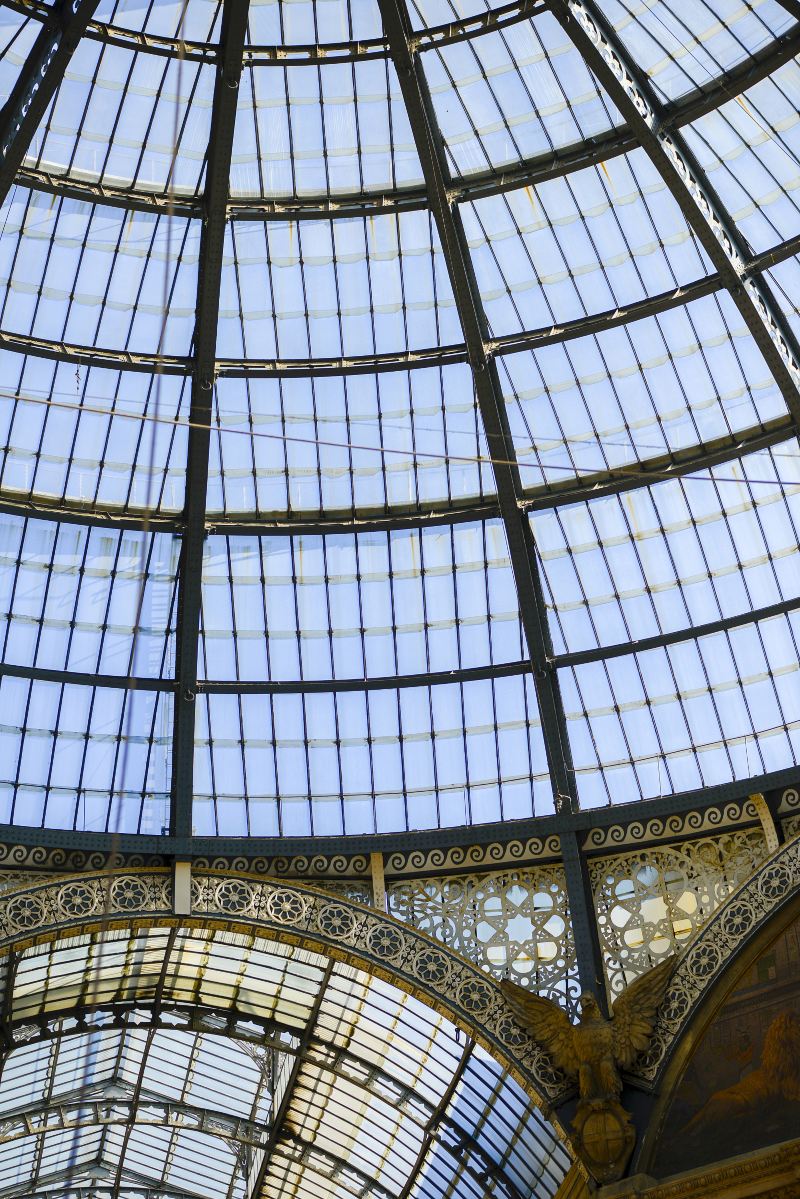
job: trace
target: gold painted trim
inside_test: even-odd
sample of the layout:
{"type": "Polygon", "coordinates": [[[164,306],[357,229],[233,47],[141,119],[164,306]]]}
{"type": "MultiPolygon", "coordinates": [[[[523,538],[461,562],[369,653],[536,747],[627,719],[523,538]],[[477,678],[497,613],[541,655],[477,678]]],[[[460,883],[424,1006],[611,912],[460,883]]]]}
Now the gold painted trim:
{"type": "Polygon", "coordinates": [[[794,1140],[771,1148],[727,1159],[723,1162],[673,1176],[659,1182],[643,1174],[635,1175],[622,1182],[599,1190],[597,1199],[800,1199],[800,1140],[794,1140]]]}

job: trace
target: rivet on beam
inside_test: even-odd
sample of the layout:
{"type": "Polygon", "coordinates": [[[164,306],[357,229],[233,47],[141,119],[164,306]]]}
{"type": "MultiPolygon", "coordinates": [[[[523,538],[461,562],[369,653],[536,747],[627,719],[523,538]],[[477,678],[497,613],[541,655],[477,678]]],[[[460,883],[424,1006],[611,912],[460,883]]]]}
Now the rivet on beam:
{"type": "Polygon", "coordinates": [[[385,883],[383,854],[379,852],[370,852],[370,859],[371,877],[372,881],[373,905],[377,910],[387,911],[387,901],[385,883]]]}

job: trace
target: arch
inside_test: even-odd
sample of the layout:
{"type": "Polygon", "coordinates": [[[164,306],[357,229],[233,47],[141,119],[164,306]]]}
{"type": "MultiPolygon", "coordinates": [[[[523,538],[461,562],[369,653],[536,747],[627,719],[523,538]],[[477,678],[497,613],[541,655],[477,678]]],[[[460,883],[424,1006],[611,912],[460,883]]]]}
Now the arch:
{"type": "MultiPolygon", "coordinates": [[[[513,1155],[522,1129],[531,1170],[544,1171],[553,1192],[568,1164],[563,1129],[550,1127],[522,1098],[519,1085],[539,1108],[557,1101],[565,1083],[514,1023],[496,982],[460,955],[379,911],[310,888],[273,879],[211,870],[194,873],[188,911],[177,910],[172,871],[163,868],[24,879],[0,895],[0,975],[3,979],[4,1086],[7,1110],[0,1112],[0,1144],[13,1155],[37,1143],[52,1166],[72,1143],[92,1156],[94,1134],[112,1138],[88,1166],[109,1170],[110,1199],[127,1187],[130,1152],[140,1137],[217,1138],[231,1169],[246,1178],[249,1199],[271,1195],[275,1179],[312,1169],[321,1179],[350,1178],[361,1192],[389,1198],[396,1191],[369,1167],[369,1135],[351,1136],[380,1109],[398,1136],[408,1175],[394,1189],[405,1194],[422,1170],[441,1169],[495,1179],[497,1196],[519,1199],[526,1189],[515,1184],[514,1164],[504,1148],[496,1162],[469,1109],[487,1079],[494,1091],[485,1115],[499,1102],[512,1120],[524,1119],[508,1143],[513,1155]],[[205,1053],[234,1070],[224,1044],[229,1037],[266,1080],[251,1116],[239,1101],[228,1115],[223,1082],[218,1100],[206,1093],[160,1091],[152,1076],[161,1072],[169,1038],[190,1058],[205,1053]],[[303,1104],[327,1111],[330,1095],[338,1106],[341,1140],[318,1134],[313,1110],[306,1125],[303,1104]],[[49,1082],[28,1086],[32,1063],[49,1082]],[[125,1053],[141,1065],[119,1070],[125,1053]],[[342,1094],[352,1095],[352,1108],[341,1107],[342,1094]]],[[[181,1180],[165,1176],[149,1183],[153,1197],[174,1192],[181,1180]]],[[[19,1194],[34,1194],[50,1177],[37,1168],[19,1194]]],[[[86,1163],[80,1159],[69,1179],[71,1194],[86,1163]]]]}
{"type": "Polygon", "coordinates": [[[176,913],[172,872],[164,868],[131,870],[115,875],[96,873],[50,879],[5,892],[0,899],[0,955],[7,956],[34,945],[53,942],[66,935],[132,928],[208,929],[252,932],[265,939],[297,946],[359,968],[406,991],[465,1031],[503,1065],[537,1104],[548,1108],[562,1099],[569,1088],[541,1049],[521,1031],[495,981],[469,960],[421,932],[376,909],[296,883],[244,875],[195,872],[192,878],[190,911],[183,916],[176,913]]]}
{"type": "Polygon", "coordinates": [[[723,976],[737,977],[742,960],[770,923],[782,913],[800,893],[800,837],[794,837],[764,861],[748,880],[738,888],[714,914],[683,953],[661,1006],[649,1049],[640,1060],[636,1074],[654,1090],[658,1090],[681,1042],[723,976]]]}

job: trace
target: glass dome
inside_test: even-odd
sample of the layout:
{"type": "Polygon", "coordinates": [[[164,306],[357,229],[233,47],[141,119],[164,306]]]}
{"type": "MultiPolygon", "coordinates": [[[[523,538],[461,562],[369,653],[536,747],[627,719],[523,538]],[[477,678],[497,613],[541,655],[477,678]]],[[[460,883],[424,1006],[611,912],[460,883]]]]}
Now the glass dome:
{"type": "Polygon", "coordinates": [[[8,838],[65,831],[237,840],[398,834],[547,819],[562,823],[614,805],[680,806],[698,793],[743,795],[790,777],[800,754],[800,455],[798,451],[800,31],[794,2],[587,0],[230,0],[4,0],[1,7],[0,320],[2,459],[0,466],[0,819],[8,838]]]}

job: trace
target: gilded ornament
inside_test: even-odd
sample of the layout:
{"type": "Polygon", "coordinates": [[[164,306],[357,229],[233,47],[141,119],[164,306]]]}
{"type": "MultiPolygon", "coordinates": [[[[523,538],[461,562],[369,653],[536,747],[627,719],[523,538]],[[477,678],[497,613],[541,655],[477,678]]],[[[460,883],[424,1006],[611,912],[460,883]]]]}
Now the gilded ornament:
{"type": "Polygon", "coordinates": [[[500,987],[514,1015],[525,1030],[547,1050],[556,1065],[571,1079],[578,1082],[579,1102],[572,1126],[575,1149],[598,1183],[610,1183],[622,1177],[635,1145],[635,1133],[629,1115],[620,1103],[623,1086],[621,1070],[630,1069],[642,1051],[648,1048],[658,1009],[677,960],[674,954],[634,981],[614,1002],[610,1019],[605,1018],[592,992],[582,994],[580,1021],[574,1026],[562,1008],[550,1000],[525,990],[509,980],[501,981],[500,987]]]}

